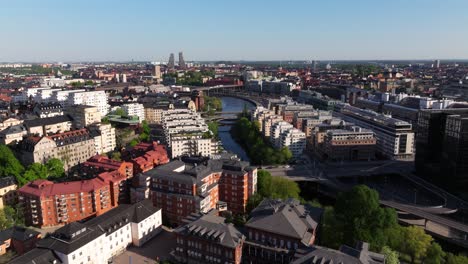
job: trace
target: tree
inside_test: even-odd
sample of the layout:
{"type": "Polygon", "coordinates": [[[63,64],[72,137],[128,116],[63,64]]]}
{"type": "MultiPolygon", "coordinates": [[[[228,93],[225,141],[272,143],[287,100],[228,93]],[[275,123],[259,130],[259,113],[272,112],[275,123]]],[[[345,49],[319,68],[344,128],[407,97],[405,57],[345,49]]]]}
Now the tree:
{"type": "Polygon", "coordinates": [[[286,199],[291,198],[300,199],[299,192],[300,194],[300,189],[296,182],[287,179],[282,177],[272,177],[268,171],[263,170],[259,170],[257,174],[257,187],[259,195],[264,198],[273,198],[286,199]]]}
{"type": "Polygon", "coordinates": [[[434,242],[433,241],[427,250],[426,256],[424,262],[426,264],[440,264],[444,262],[444,259],[446,254],[438,243],[434,242]]]}
{"type": "Polygon", "coordinates": [[[468,257],[460,255],[458,255],[458,256],[448,252],[445,264],[464,264],[468,263],[468,257]]]}
{"type": "Polygon", "coordinates": [[[12,217],[6,213],[4,209],[1,209],[0,212],[0,230],[4,230],[9,228],[13,226],[14,225],[14,221],[12,217]]]}
{"type": "Polygon", "coordinates": [[[216,139],[218,136],[219,127],[217,122],[213,122],[213,121],[208,123],[208,128],[211,132],[216,139]]]}
{"type": "Polygon", "coordinates": [[[426,256],[428,248],[430,247],[432,240],[433,240],[431,236],[426,234],[422,228],[415,226],[409,226],[404,229],[403,240],[400,251],[408,254],[411,258],[411,263],[422,260],[426,256]]]}
{"type": "Polygon", "coordinates": [[[385,263],[388,264],[399,264],[399,253],[393,250],[389,247],[388,246],[384,246],[382,249],[381,253],[384,255],[385,255],[385,263]]]}
{"type": "Polygon", "coordinates": [[[116,151],[112,152],[112,153],[110,157],[112,160],[121,161],[121,153],[119,151],[116,151]]]}
{"type": "Polygon", "coordinates": [[[127,115],[123,109],[119,107],[119,108],[116,109],[113,114],[120,116],[127,116],[127,115]]]}
{"type": "Polygon", "coordinates": [[[0,145],[0,177],[13,176],[17,178],[18,177],[24,172],[24,168],[15,156],[9,147],[5,145],[0,145]]]}
{"type": "Polygon", "coordinates": [[[348,192],[342,193],[338,196],[335,208],[335,215],[339,224],[336,228],[336,232],[342,232],[344,244],[352,245],[359,241],[368,241],[374,249],[380,250],[389,241],[385,230],[397,226],[397,215],[394,209],[386,208],[381,208],[379,202],[379,196],[377,192],[364,185],[358,185],[348,192]]]}
{"type": "Polygon", "coordinates": [[[136,146],[139,142],[137,139],[134,139],[130,141],[129,145],[132,147],[136,146]]]}
{"type": "Polygon", "coordinates": [[[65,174],[64,166],[63,162],[59,159],[55,158],[51,158],[53,159],[48,160],[45,165],[47,169],[48,172],[48,176],[52,178],[60,178],[64,176],[65,174]]]}
{"type": "Polygon", "coordinates": [[[49,172],[46,166],[42,164],[38,163],[32,163],[28,168],[25,173],[17,178],[18,182],[20,186],[27,184],[29,182],[39,179],[47,179],[49,172]]]}
{"type": "Polygon", "coordinates": [[[270,173],[268,171],[264,170],[259,170],[257,173],[257,190],[259,194],[263,197],[268,197],[273,192],[272,187],[272,177],[270,173]]]}
{"type": "Polygon", "coordinates": [[[343,228],[341,227],[342,223],[338,221],[335,215],[334,208],[332,207],[325,207],[324,212],[322,218],[321,225],[322,235],[320,236],[321,240],[321,244],[322,244],[328,247],[338,249],[343,243],[343,232],[337,230],[342,230],[343,228]]]}
{"type": "Polygon", "coordinates": [[[249,214],[252,210],[256,208],[264,198],[264,197],[257,192],[249,197],[247,202],[246,209],[247,213],[249,214]]]}

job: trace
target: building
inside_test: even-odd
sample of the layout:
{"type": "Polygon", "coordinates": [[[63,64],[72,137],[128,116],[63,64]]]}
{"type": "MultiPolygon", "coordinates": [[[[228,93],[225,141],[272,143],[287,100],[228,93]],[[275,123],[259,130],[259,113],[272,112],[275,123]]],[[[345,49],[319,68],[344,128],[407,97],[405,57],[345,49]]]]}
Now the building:
{"type": "Polygon", "coordinates": [[[121,205],[97,217],[82,223],[78,222],[74,222],[61,227],[44,239],[37,241],[37,247],[9,263],[16,264],[57,263],[79,264],[84,263],[109,263],[113,257],[122,253],[128,246],[133,245],[139,247],[143,245],[158,234],[161,230],[162,221],[161,216],[161,210],[152,206],[150,201],[146,200],[132,205],[127,204],[121,205]]]}
{"type": "Polygon", "coordinates": [[[165,141],[171,152],[171,159],[185,155],[200,155],[209,157],[214,154],[218,153],[218,142],[212,137],[207,125],[206,125],[205,121],[200,114],[187,109],[172,109],[174,110],[169,110],[163,113],[162,124],[164,131],[165,141]]]}
{"type": "Polygon", "coordinates": [[[1,131],[0,132],[0,143],[5,145],[16,144],[22,141],[25,136],[27,135],[27,131],[26,128],[22,125],[14,125],[16,126],[11,126],[1,131]]]}
{"type": "Polygon", "coordinates": [[[154,65],[154,70],[153,74],[154,78],[159,79],[163,78],[162,77],[161,72],[161,66],[159,65],[154,65]]]}
{"type": "Polygon", "coordinates": [[[187,67],[184,59],[183,52],[179,52],[179,69],[186,69],[187,67]]]}
{"type": "Polygon", "coordinates": [[[291,128],[293,129],[288,129],[286,130],[282,133],[281,134],[279,138],[279,148],[288,148],[294,158],[299,158],[303,153],[306,147],[306,137],[305,133],[295,128],[291,128]]]}
{"type": "Polygon", "coordinates": [[[41,227],[61,225],[68,223],[85,219],[102,214],[117,206],[119,202],[125,198],[125,182],[127,177],[114,170],[113,172],[103,172],[93,179],[69,182],[54,183],[46,180],[35,180],[22,187],[18,191],[18,198],[24,212],[26,224],[41,227]]]}
{"type": "Polygon", "coordinates": [[[31,136],[24,139],[20,144],[21,156],[20,154],[21,159],[24,164],[30,164],[35,162],[42,163],[46,163],[49,159],[54,158],[62,160],[66,169],[67,169],[85,161],[96,154],[96,149],[94,141],[87,129],[81,129],[47,136],[31,136]]]}
{"type": "Polygon", "coordinates": [[[107,94],[103,91],[85,91],[81,92],[74,92],[69,94],[66,101],[64,103],[64,107],[68,109],[73,109],[77,105],[82,105],[93,106],[97,107],[102,116],[107,115],[109,111],[108,98],[107,94]]]}
{"type": "Polygon", "coordinates": [[[278,122],[273,124],[272,125],[270,129],[270,141],[273,147],[274,146],[276,148],[280,148],[281,144],[281,135],[285,132],[290,129],[293,129],[293,127],[290,123],[283,121],[278,122]]]}
{"type": "Polygon", "coordinates": [[[163,112],[168,110],[168,108],[163,106],[145,106],[144,109],[145,116],[145,120],[150,124],[161,124],[163,113],[163,112]]]}
{"type": "Polygon", "coordinates": [[[356,247],[354,248],[344,245],[342,245],[338,251],[333,249],[316,246],[312,247],[302,254],[298,254],[297,259],[290,263],[293,264],[313,264],[330,263],[363,264],[385,264],[385,255],[377,253],[369,250],[369,244],[362,242],[358,242],[356,247]]]}
{"type": "Polygon", "coordinates": [[[301,205],[298,200],[291,199],[285,200],[265,199],[251,212],[249,221],[245,225],[245,232],[247,236],[243,251],[243,263],[273,263],[284,264],[292,262],[297,251],[307,249],[313,246],[317,235],[317,231],[322,213],[322,209],[301,205]]]}
{"type": "Polygon", "coordinates": [[[301,90],[299,93],[299,100],[306,103],[310,104],[315,108],[317,109],[330,111],[334,110],[335,105],[339,103],[341,103],[341,101],[332,99],[320,93],[309,90],[301,90]]]}
{"type": "Polygon", "coordinates": [[[3,119],[0,123],[0,131],[2,131],[8,128],[8,127],[20,125],[23,123],[23,120],[21,120],[14,118],[5,118],[7,119],[3,119]]]}
{"type": "Polygon", "coordinates": [[[293,104],[281,104],[277,106],[277,113],[282,117],[284,121],[292,124],[293,123],[294,115],[296,112],[309,112],[314,113],[314,107],[311,105],[300,104],[296,103],[291,103],[293,104]]]}
{"type": "Polygon", "coordinates": [[[263,121],[262,126],[262,130],[263,136],[267,138],[271,137],[271,129],[273,125],[279,122],[283,121],[282,117],[281,117],[277,115],[269,115],[271,116],[266,116],[266,117],[263,121]]]}
{"type": "Polygon", "coordinates": [[[165,164],[169,162],[168,152],[165,146],[156,142],[148,143],[141,142],[137,145],[129,152],[128,156],[132,157],[130,161],[133,165],[134,170],[134,174],[141,173],[148,171],[152,169],[157,166],[165,164]]]}
{"type": "Polygon", "coordinates": [[[138,117],[140,122],[144,121],[145,119],[145,109],[143,105],[138,103],[132,103],[130,104],[125,104],[121,106],[126,115],[131,116],[136,116],[138,117]]]}
{"type": "Polygon", "coordinates": [[[100,123],[102,117],[101,113],[98,108],[94,106],[82,105],[77,105],[70,109],[69,108],[68,113],[73,115],[73,123],[76,128],[79,129],[87,127],[93,124],[100,123]]]}
{"type": "Polygon", "coordinates": [[[41,234],[36,231],[22,227],[17,226],[13,226],[13,227],[0,231],[0,255],[6,254],[8,250],[13,250],[17,255],[21,255],[29,251],[35,247],[37,241],[41,238],[41,234]]]}
{"type": "Polygon", "coordinates": [[[167,68],[172,69],[174,69],[175,65],[175,60],[174,55],[172,52],[169,57],[168,63],[167,64],[167,68]]]}
{"type": "Polygon", "coordinates": [[[107,153],[113,151],[116,147],[116,141],[115,128],[110,125],[112,124],[96,123],[89,126],[90,135],[93,137],[95,148],[95,153],[100,153],[98,154],[107,153]]]}
{"type": "Polygon", "coordinates": [[[458,188],[462,189],[468,187],[468,169],[467,165],[468,157],[465,149],[468,144],[467,138],[465,134],[468,129],[468,108],[460,108],[458,109],[440,109],[436,110],[432,109],[420,110],[418,120],[416,143],[416,151],[415,166],[418,174],[428,179],[433,180],[442,185],[454,188],[458,188]]]}
{"type": "Polygon", "coordinates": [[[377,152],[382,156],[394,160],[414,160],[414,144],[415,138],[411,123],[383,115],[370,110],[362,109],[345,104],[340,104],[340,110],[334,113],[336,116],[346,121],[351,122],[361,127],[370,129],[375,133],[377,141],[377,152]]]}
{"type": "Polygon", "coordinates": [[[24,121],[24,126],[27,130],[28,134],[41,137],[42,136],[46,136],[54,134],[66,132],[71,130],[72,126],[72,120],[73,120],[70,116],[66,115],[58,116],[43,118],[38,118],[24,121]]]}
{"type": "Polygon", "coordinates": [[[55,102],[51,102],[51,103],[37,103],[33,109],[34,114],[35,114],[40,118],[44,118],[57,116],[61,116],[65,113],[63,113],[63,108],[61,104],[55,102]]]}
{"type": "Polygon", "coordinates": [[[227,205],[227,209],[235,213],[245,213],[248,198],[256,192],[257,180],[257,169],[249,166],[247,162],[232,160],[218,160],[194,159],[196,160],[184,162],[177,160],[144,173],[151,178],[151,184],[152,198],[155,205],[162,208],[166,219],[171,223],[179,224],[183,218],[194,212],[200,212],[205,213],[217,207],[218,202],[225,202],[227,205]]]}
{"type": "Polygon", "coordinates": [[[7,205],[10,206],[14,206],[17,202],[17,187],[18,187],[15,179],[13,176],[10,176],[6,177],[0,178],[0,209],[5,208],[3,207],[7,205]]]}
{"type": "Polygon", "coordinates": [[[89,175],[97,175],[104,172],[112,172],[117,171],[120,175],[124,176],[128,179],[132,178],[134,174],[133,171],[133,164],[129,162],[112,160],[106,156],[97,155],[92,157],[81,165],[80,169],[82,174],[89,175]]]}
{"type": "Polygon", "coordinates": [[[227,263],[240,264],[242,260],[242,248],[246,237],[231,223],[225,224],[225,218],[217,216],[215,210],[207,214],[197,214],[191,215],[184,220],[185,224],[174,231],[176,236],[177,244],[176,248],[171,252],[172,257],[179,263],[191,263],[195,264],[210,263],[227,263]]]}
{"type": "Polygon", "coordinates": [[[326,160],[337,161],[371,160],[375,159],[376,139],[374,132],[368,129],[364,129],[356,126],[352,126],[348,129],[333,129],[326,131],[326,134],[323,143],[319,145],[318,151],[321,157],[326,160]]]}

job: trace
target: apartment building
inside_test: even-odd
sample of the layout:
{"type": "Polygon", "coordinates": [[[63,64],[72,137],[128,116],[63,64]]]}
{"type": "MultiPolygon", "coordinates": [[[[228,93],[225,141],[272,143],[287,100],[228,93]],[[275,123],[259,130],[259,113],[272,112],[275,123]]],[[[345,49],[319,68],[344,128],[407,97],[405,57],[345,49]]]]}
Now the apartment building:
{"type": "Polygon", "coordinates": [[[98,108],[99,107],[94,106],[84,105],[77,105],[72,108],[68,110],[68,113],[73,116],[73,125],[77,128],[79,129],[87,127],[93,124],[96,124],[101,122],[102,115],[98,108]]]}
{"type": "Polygon", "coordinates": [[[129,116],[136,116],[138,117],[140,122],[144,121],[146,119],[145,114],[145,109],[143,105],[143,104],[136,103],[133,103],[129,104],[125,104],[121,106],[121,107],[125,113],[129,116]]]}
{"type": "Polygon", "coordinates": [[[24,164],[30,164],[35,162],[44,163],[52,158],[56,158],[62,160],[66,169],[67,169],[85,161],[96,154],[96,150],[93,138],[92,138],[87,129],[82,129],[46,136],[30,136],[26,138],[21,142],[20,147],[21,153],[20,158],[24,164]]]}
{"type": "Polygon", "coordinates": [[[172,109],[174,110],[169,110],[163,113],[162,124],[164,131],[165,141],[170,149],[172,158],[179,157],[185,155],[196,155],[209,156],[218,153],[218,143],[215,139],[205,136],[210,133],[207,125],[202,117],[197,113],[187,109],[172,109]]]}
{"type": "Polygon", "coordinates": [[[163,106],[146,106],[145,104],[144,110],[145,116],[145,120],[150,124],[161,124],[163,112],[168,110],[168,108],[163,106]]]}
{"type": "Polygon", "coordinates": [[[0,209],[5,208],[3,207],[7,205],[9,206],[13,206],[16,204],[17,200],[17,185],[16,180],[13,176],[10,176],[6,177],[0,178],[0,209]]]}
{"type": "Polygon", "coordinates": [[[160,233],[162,224],[161,210],[152,206],[151,201],[145,200],[132,205],[126,204],[121,205],[103,214],[85,222],[76,222],[70,223],[58,229],[42,240],[37,241],[37,248],[36,248],[17,258],[13,259],[12,264],[56,263],[80,264],[85,263],[109,263],[115,256],[121,254],[124,250],[131,245],[140,247],[155,236],[160,233]]]}
{"type": "Polygon", "coordinates": [[[2,131],[8,128],[9,127],[15,126],[19,125],[23,123],[23,120],[21,120],[14,118],[4,118],[0,123],[0,131],[2,131]]]}
{"type": "Polygon", "coordinates": [[[71,116],[67,115],[62,115],[60,116],[56,116],[44,118],[38,118],[30,120],[25,120],[23,124],[27,130],[28,134],[41,137],[42,136],[47,136],[53,134],[61,133],[66,132],[71,130],[72,126],[72,120],[71,116]]]}
{"type": "Polygon", "coordinates": [[[278,147],[281,148],[288,148],[294,158],[297,158],[301,156],[306,147],[306,137],[305,133],[295,128],[291,128],[286,130],[280,134],[278,147]]]}
{"type": "Polygon", "coordinates": [[[116,146],[116,141],[115,128],[110,125],[112,124],[96,123],[89,126],[90,135],[93,137],[95,149],[95,153],[107,153],[115,150],[116,146]]]}
{"type": "Polygon", "coordinates": [[[128,161],[133,164],[134,174],[141,173],[148,171],[152,169],[157,166],[165,164],[169,162],[168,152],[165,146],[156,142],[148,143],[142,142],[137,145],[126,155],[132,158],[128,161]]]}
{"type": "Polygon", "coordinates": [[[326,133],[323,143],[319,145],[318,151],[324,160],[339,161],[367,160],[371,160],[375,159],[376,144],[377,140],[373,131],[368,129],[364,129],[356,126],[352,126],[347,129],[329,129],[326,133]]]}
{"type": "Polygon", "coordinates": [[[54,103],[39,103],[35,105],[33,109],[33,113],[37,115],[40,118],[45,118],[49,117],[60,116],[64,114],[62,105],[58,104],[60,103],[52,102],[54,103]]]}
{"type": "Polygon", "coordinates": [[[269,115],[271,116],[267,116],[263,121],[262,126],[262,132],[264,137],[269,138],[271,135],[271,129],[272,125],[277,123],[283,121],[282,117],[281,117],[277,115],[269,115]]]}
{"type": "Polygon", "coordinates": [[[278,115],[280,115],[283,119],[285,121],[292,124],[293,122],[294,114],[297,112],[314,112],[314,108],[312,105],[300,104],[296,102],[293,103],[283,104],[278,105],[278,115]]]}
{"type": "Polygon", "coordinates": [[[192,213],[197,212],[207,212],[212,209],[216,208],[219,202],[225,202],[228,209],[235,213],[245,213],[248,198],[256,192],[257,178],[257,169],[249,166],[247,162],[232,160],[217,160],[195,159],[184,162],[179,160],[173,161],[165,165],[156,168],[145,173],[151,178],[151,182],[152,198],[155,205],[162,208],[165,216],[171,223],[179,224],[183,218],[192,213]]]}
{"type": "Polygon", "coordinates": [[[364,128],[371,129],[375,133],[377,140],[377,151],[380,155],[389,159],[398,160],[414,160],[415,138],[411,123],[383,115],[370,110],[362,109],[345,104],[340,104],[339,110],[334,113],[338,117],[364,128]]]}
{"type": "Polygon", "coordinates": [[[1,131],[0,132],[0,143],[3,144],[7,145],[14,144],[21,142],[26,135],[27,135],[27,131],[25,127],[21,124],[22,125],[17,125],[11,126],[1,131]]]}
{"type": "Polygon", "coordinates": [[[18,191],[18,197],[20,206],[22,206],[25,216],[26,224],[39,227],[55,226],[77,221],[102,214],[117,206],[121,196],[126,194],[123,192],[125,186],[126,176],[121,174],[117,171],[100,173],[96,178],[85,180],[69,182],[55,183],[45,180],[35,180],[22,187],[18,191]]]}
{"type": "Polygon", "coordinates": [[[212,211],[207,214],[195,214],[187,217],[184,222],[186,224],[178,228],[174,231],[177,243],[170,255],[179,263],[225,263],[240,264],[242,260],[242,249],[245,237],[232,223],[226,224],[224,218],[216,215],[216,211],[212,211]]]}
{"type": "Polygon", "coordinates": [[[282,142],[281,141],[281,134],[290,129],[293,129],[293,125],[290,124],[290,123],[283,121],[282,121],[272,124],[270,131],[270,141],[273,147],[274,146],[276,148],[280,148],[282,142]]]}
{"type": "Polygon", "coordinates": [[[88,175],[97,175],[104,172],[112,172],[116,171],[128,179],[132,178],[134,174],[133,171],[133,164],[130,162],[112,160],[106,156],[98,155],[92,157],[82,164],[81,165],[80,170],[83,174],[88,175]]]}
{"type": "Polygon", "coordinates": [[[84,105],[93,106],[97,107],[102,116],[106,116],[109,111],[110,107],[108,104],[108,99],[107,94],[103,91],[85,91],[81,92],[74,92],[69,94],[67,99],[64,103],[64,107],[68,108],[72,108],[77,105],[84,105]]]}

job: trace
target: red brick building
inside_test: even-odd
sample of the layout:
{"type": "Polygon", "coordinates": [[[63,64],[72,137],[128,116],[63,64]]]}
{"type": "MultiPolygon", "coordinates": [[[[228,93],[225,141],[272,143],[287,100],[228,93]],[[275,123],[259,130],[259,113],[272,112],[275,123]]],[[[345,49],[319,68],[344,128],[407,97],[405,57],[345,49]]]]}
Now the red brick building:
{"type": "Polygon", "coordinates": [[[36,242],[41,239],[41,234],[38,232],[31,229],[27,229],[23,227],[14,226],[5,230],[0,231],[0,255],[4,255],[8,251],[6,250],[11,250],[16,251],[17,255],[21,255],[36,247],[36,242]]]}
{"type": "Polygon", "coordinates": [[[152,169],[157,166],[168,163],[169,161],[168,153],[165,145],[159,144],[156,142],[148,143],[142,142],[137,145],[125,154],[125,159],[133,164],[133,171],[134,175],[151,170],[152,169]]]}
{"type": "Polygon", "coordinates": [[[104,172],[111,172],[116,171],[128,178],[133,178],[133,164],[129,162],[122,161],[118,161],[110,159],[107,156],[97,155],[92,157],[81,165],[81,169],[83,173],[94,175],[104,172]]]}
{"type": "Polygon", "coordinates": [[[26,224],[39,227],[60,225],[100,215],[117,206],[121,196],[125,194],[125,186],[126,176],[121,174],[117,171],[111,172],[103,172],[93,179],[69,182],[55,183],[45,180],[36,180],[27,184],[18,190],[19,202],[24,211],[26,224]]]}
{"type": "Polygon", "coordinates": [[[242,247],[246,237],[230,223],[226,224],[224,218],[217,216],[213,211],[204,215],[193,215],[184,220],[185,224],[174,231],[177,243],[175,248],[171,253],[172,257],[178,262],[183,263],[232,263],[237,264],[241,263],[242,257],[242,247]]]}
{"type": "Polygon", "coordinates": [[[236,214],[240,214],[245,213],[248,198],[256,192],[257,178],[257,168],[250,167],[248,163],[235,160],[202,160],[197,158],[183,161],[177,160],[144,173],[151,178],[151,196],[155,206],[162,208],[164,218],[172,224],[180,224],[183,219],[190,214],[196,212],[207,212],[217,207],[220,202],[224,202],[229,210],[236,214]]]}

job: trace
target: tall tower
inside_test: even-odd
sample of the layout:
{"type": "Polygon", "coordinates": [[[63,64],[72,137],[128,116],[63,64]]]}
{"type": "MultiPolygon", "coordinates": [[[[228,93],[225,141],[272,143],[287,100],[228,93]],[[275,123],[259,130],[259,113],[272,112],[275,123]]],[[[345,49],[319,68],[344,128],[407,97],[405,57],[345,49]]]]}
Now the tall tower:
{"type": "Polygon", "coordinates": [[[186,65],[183,57],[183,52],[179,52],[179,68],[182,69],[186,69],[186,65]]]}
{"type": "Polygon", "coordinates": [[[169,60],[167,65],[169,69],[174,69],[175,65],[175,60],[174,55],[175,54],[171,53],[169,59],[169,60]]]}
{"type": "Polygon", "coordinates": [[[161,69],[160,65],[154,65],[154,72],[153,74],[156,79],[161,79],[161,69]]]}

